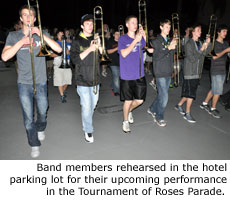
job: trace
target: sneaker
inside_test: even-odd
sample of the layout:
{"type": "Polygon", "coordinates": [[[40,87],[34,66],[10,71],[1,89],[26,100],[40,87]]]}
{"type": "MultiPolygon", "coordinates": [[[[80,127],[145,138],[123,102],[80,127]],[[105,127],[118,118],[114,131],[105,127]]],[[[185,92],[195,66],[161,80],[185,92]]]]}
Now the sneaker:
{"type": "Polygon", "coordinates": [[[205,105],[202,103],[200,106],[200,108],[207,111],[207,113],[210,109],[210,108],[209,104],[205,105]]]}
{"type": "Polygon", "coordinates": [[[43,131],[39,132],[37,132],[38,134],[38,138],[41,142],[42,141],[45,139],[45,132],[43,131]]]}
{"type": "Polygon", "coordinates": [[[170,82],[169,88],[173,88],[173,84],[171,83],[170,82]]]}
{"type": "Polygon", "coordinates": [[[62,103],[66,103],[66,101],[67,103],[66,98],[65,95],[61,96],[61,99],[62,103]]]}
{"type": "Polygon", "coordinates": [[[154,120],[156,117],[156,113],[151,112],[150,108],[148,108],[147,113],[151,115],[153,118],[154,120]]]}
{"type": "Polygon", "coordinates": [[[63,93],[64,96],[67,97],[67,92],[66,89],[63,93]]]}
{"type": "Polygon", "coordinates": [[[210,114],[215,118],[219,119],[220,118],[221,118],[220,112],[216,109],[212,110],[211,108],[208,112],[210,114]]]}
{"type": "Polygon", "coordinates": [[[158,124],[157,125],[161,127],[165,127],[167,125],[165,120],[157,120],[155,117],[154,121],[158,124]]]}
{"type": "Polygon", "coordinates": [[[150,87],[151,85],[153,89],[156,90],[157,90],[157,87],[154,81],[152,81],[149,83],[150,87]]]}
{"type": "Polygon", "coordinates": [[[134,123],[134,119],[132,113],[133,112],[129,112],[128,117],[128,121],[131,125],[132,124],[134,123]]]}
{"type": "Polygon", "coordinates": [[[94,141],[94,138],[92,133],[86,133],[85,131],[85,138],[86,142],[91,143],[95,142],[94,141]]]}
{"type": "Polygon", "coordinates": [[[103,77],[107,77],[107,73],[106,70],[103,70],[101,74],[102,74],[103,77]]]}
{"type": "Polygon", "coordinates": [[[192,117],[190,113],[186,113],[184,116],[184,119],[191,123],[196,123],[196,120],[192,117]]]}
{"type": "Polygon", "coordinates": [[[178,103],[175,107],[174,106],[175,110],[179,111],[180,114],[185,115],[185,111],[183,110],[182,106],[179,106],[178,103]]]}
{"type": "Polygon", "coordinates": [[[33,148],[32,146],[31,156],[32,158],[36,158],[39,157],[40,153],[39,148],[39,146],[34,146],[33,148]]]}
{"type": "Polygon", "coordinates": [[[128,121],[123,121],[123,123],[122,127],[124,132],[126,133],[131,132],[130,128],[129,123],[128,121]]]}

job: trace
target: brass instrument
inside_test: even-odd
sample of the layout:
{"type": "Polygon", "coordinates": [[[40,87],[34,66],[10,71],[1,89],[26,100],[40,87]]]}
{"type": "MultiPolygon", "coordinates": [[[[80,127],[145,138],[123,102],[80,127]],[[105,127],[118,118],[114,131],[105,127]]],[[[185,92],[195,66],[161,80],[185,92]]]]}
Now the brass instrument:
{"type": "Polygon", "coordinates": [[[211,50],[207,57],[211,57],[216,56],[216,54],[214,50],[215,42],[216,32],[217,22],[217,18],[213,13],[210,17],[210,20],[208,32],[207,36],[210,36],[210,38],[212,42],[211,46],[211,50]]]}
{"type": "Polygon", "coordinates": [[[184,56],[182,52],[181,43],[180,29],[179,18],[179,14],[177,13],[173,13],[172,16],[172,24],[173,38],[177,40],[176,52],[174,56],[174,86],[176,86],[176,88],[179,84],[179,78],[180,66],[180,62],[179,60],[184,58],[184,56]]]}
{"type": "Polygon", "coordinates": [[[121,35],[119,36],[124,35],[124,26],[123,25],[119,25],[118,28],[118,30],[120,34],[121,35]]]}
{"type": "Polygon", "coordinates": [[[30,50],[31,62],[32,72],[33,88],[33,92],[35,96],[36,94],[36,84],[35,75],[34,60],[33,44],[32,37],[32,33],[31,29],[32,24],[30,12],[31,12],[31,8],[29,0],[27,0],[28,4],[29,11],[30,23],[28,26],[29,30],[29,34],[30,46],[30,50]]]}
{"type": "Polygon", "coordinates": [[[63,69],[67,68],[71,68],[67,59],[67,46],[65,37],[63,35],[62,40],[62,52],[63,50],[62,57],[62,62],[60,68],[64,68],[63,69]]]}
{"type": "MultiPolygon", "coordinates": [[[[112,62],[111,61],[108,56],[106,52],[105,45],[104,33],[103,18],[103,11],[101,6],[96,6],[94,9],[94,43],[97,44],[98,44],[98,40],[95,40],[98,38],[98,34],[96,33],[97,27],[97,21],[100,21],[101,34],[102,48],[100,60],[102,64],[106,64],[110,62],[112,62]]],[[[96,50],[94,53],[94,57],[93,68],[94,66],[93,73],[93,81],[94,87],[93,91],[95,95],[98,93],[98,85],[97,87],[98,82],[97,75],[99,71],[99,57],[98,59],[99,52],[99,48],[98,46],[96,50]]]]}
{"type": "Polygon", "coordinates": [[[147,19],[146,4],[145,0],[139,0],[138,4],[139,12],[139,24],[141,24],[146,35],[146,44],[144,48],[145,49],[149,48],[148,47],[148,32],[147,19]],[[144,15],[144,17],[141,16],[144,15]]]}
{"type": "Polygon", "coordinates": [[[38,22],[40,33],[41,47],[40,51],[37,55],[37,57],[50,56],[51,54],[46,47],[46,46],[44,42],[43,32],[42,30],[41,23],[40,12],[39,7],[38,0],[36,0],[37,14],[38,18],[38,22]]]}

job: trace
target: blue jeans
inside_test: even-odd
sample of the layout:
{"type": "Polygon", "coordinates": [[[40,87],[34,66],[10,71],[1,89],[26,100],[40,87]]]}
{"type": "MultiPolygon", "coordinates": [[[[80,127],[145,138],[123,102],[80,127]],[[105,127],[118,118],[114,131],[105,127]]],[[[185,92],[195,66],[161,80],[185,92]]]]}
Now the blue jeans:
{"type": "Polygon", "coordinates": [[[211,75],[211,86],[212,94],[215,95],[222,95],[223,93],[223,89],[226,75],[225,74],[223,75],[211,75]]]}
{"type": "Polygon", "coordinates": [[[47,115],[48,104],[47,89],[47,84],[36,84],[36,87],[37,91],[35,96],[33,93],[33,85],[31,84],[24,84],[18,83],[18,87],[19,97],[23,113],[24,124],[26,131],[29,145],[33,147],[34,146],[40,146],[41,144],[38,138],[37,132],[44,131],[46,127],[47,123],[46,119],[47,115]],[[34,105],[36,105],[37,117],[37,119],[35,123],[34,116],[34,105]]]}
{"type": "Polygon", "coordinates": [[[93,89],[97,88],[95,87],[97,86],[92,87],[81,86],[77,86],[76,91],[80,97],[81,110],[81,114],[82,120],[83,131],[87,133],[93,133],[94,129],[93,128],[93,116],[94,110],[97,104],[99,97],[99,84],[98,87],[97,85],[98,91],[96,95],[93,93],[93,89]]]}
{"type": "Polygon", "coordinates": [[[156,119],[158,120],[162,120],[164,119],[164,115],[165,109],[167,105],[168,99],[168,93],[169,85],[171,81],[171,77],[164,77],[160,78],[156,78],[156,82],[158,94],[156,99],[155,99],[150,107],[150,111],[154,113],[156,113],[156,119]]]}
{"type": "Polygon", "coordinates": [[[118,66],[110,66],[112,73],[112,88],[115,94],[116,93],[120,93],[120,67],[118,66]]]}

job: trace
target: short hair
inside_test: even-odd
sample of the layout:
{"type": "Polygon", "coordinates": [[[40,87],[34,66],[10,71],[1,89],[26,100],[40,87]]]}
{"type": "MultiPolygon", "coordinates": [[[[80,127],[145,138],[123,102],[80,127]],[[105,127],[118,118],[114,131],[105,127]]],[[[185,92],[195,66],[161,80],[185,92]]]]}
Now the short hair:
{"type": "Polygon", "coordinates": [[[136,18],[136,19],[138,18],[134,15],[130,15],[126,17],[125,22],[125,23],[129,23],[127,22],[132,18],[136,18]]]}
{"type": "Polygon", "coordinates": [[[194,31],[197,27],[201,27],[201,24],[200,23],[196,23],[192,25],[191,30],[194,31]]]}
{"type": "Polygon", "coordinates": [[[228,30],[228,29],[227,25],[223,24],[222,24],[218,26],[217,31],[219,34],[221,31],[222,30],[228,30]]]}
{"type": "Polygon", "coordinates": [[[171,21],[168,19],[164,19],[160,21],[160,26],[164,26],[164,24],[168,24],[171,25],[171,21]]]}
{"type": "MultiPolygon", "coordinates": [[[[22,14],[22,10],[24,9],[28,9],[29,11],[29,6],[27,5],[23,5],[19,10],[19,16],[23,15],[22,14]]],[[[36,17],[36,11],[34,7],[32,6],[30,6],[30,10],[32,10],[35,17],[36,17]]]]}

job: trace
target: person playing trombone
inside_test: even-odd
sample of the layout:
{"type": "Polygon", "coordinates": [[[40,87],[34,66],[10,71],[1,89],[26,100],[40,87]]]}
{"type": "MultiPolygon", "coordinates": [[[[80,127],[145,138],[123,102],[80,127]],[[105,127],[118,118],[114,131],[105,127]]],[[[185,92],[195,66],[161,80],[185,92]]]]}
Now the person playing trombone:
{"type": "Polygon", "coordinates": [[[136,16],[128,16],[126,19],[126,26],[128,29],[128,33],[120,37],[118,41],[118,52],[120,55],[120,100],[124,101],[123,108],[123,121],[122,128],[125,133],[130,132],[130,124],[134,123],[133,114],[132,116],[132,111],[143,103],[146,97],[146,80],[144,74],[143,51],[145,44],[146,37],[142,26],[140,25],[138,31],[138,21],[136,16]]]}
{"type": "Polygon", "coordinates": [[[81,25],[82,31],[77,38],[73,40],[70,52],[70,58],[74,65],[75,63],[75,78],[77,87],[76,91],[80,97],[81,110],[82,124],[85,138],[86,142],[90,143],[94,143],[94,138],[93,134],[94,130],[93,123],[93,118],[94,110],[97,104],[99,98],[99,94],[100,74],[97,66],[95,72],[95,63],[99,62],[99,57],[96,59],[94,59],[95,55],[94,54],[98,48],[101,53],[101,45],[99,36],[93,36],[94,24],[94,16],[91,14],[87,14],[81,17],[81,25]],[[96,74],[96,79],[94,74],[94,73],[96,74]],[[94,80],[97,79],[97,81],[94,80]]]}
{"type": "Polygon", "coordinates": [[[26,5],[21,7],[19,11],[20,19],[23,25],[21,30],[10,32],[7,38],[5,46],[2,53],[2,57],[3,61],[7,61],[16,55],[18,64],[18,78],[17,78],[19,97],[23,113],[24,124],[26,131],[29,145],[32,147],[31,156],[34,158],[39,156],[40,154],[39,148],[41,144],[40,141],[44,140],[45,136],[44,130],[45,130],[47,123],[46,117],[47,117],[48,100],[47,93],[47,85],[46,64],[45,57],[35,57],[40,52],[41,44],[41,38],[44,38],[44,41],[55,51],[59,53],[62,51],[62,48],[53,40],[49,37],[48,33],[44,33],[43,36],[40,36],[40,31],[38,27],[34,27],[34,23],[36,20],[36,12],[34,8],[29,6],[30,5],[26,5]],[[30,46],[31,44],[29,37],[30,31],[33,35],[31,39],[32,41],[33,53],[31,54],[30,46]],[[37,119],[35,123],[34,116],[34,104],[36,104],[37,112],[37,119]],[[36,95],[33,91],[34,84],[33,83],[33,77],[35,78],[36,86],[36,95]],[[34,66],[35,76],[32,75],[31,68],[33,64],[34,66]],[[31,55],[33,55],[34,62],[31,61],[31,55]]]}
{"type": "Polygon", "coordinates": [[[191,112],[191,107],[193,102],[196,98],[196,94],[202,69],[205,56],[208,55],[211,50],[210,40],[210,36],[207,36],[206,42],[202,44],[199,40],[200,37],[202,32],[200,24],[195,24],[192,28],[192,38],[189,39],[185,46],[185,51],[184,72],[184,79],[182,87],[182,93],[181,95],[182,97],[178,104],[174,108],[179,111],[179,113],[183,115],[184,119],[191,123],[195,123],[197,121],[192,117],[191,112]],[[186,104],[186,108],[185,112],[182,107],[185,102],[186,104]]]}
{"type": "Polygon", "coordinates": [[[230,52],[230,48],[227,42],[223,40],[226,38],[226,37],[228,29],[226,25],[220,25],[217,30],[218,37],[215,41],[214,50],[217,56],[213,56],[211,60],[211,70],[210,68],[211,74],[211,88],[208,93],[205,99],[200,106],[201,109],[205,110],[211,115],[215,118],[221,118],[221,116],[219,112],[216,108],[216,106],[220,96],[221,95],[223,94],[223,89],[224,83],[226,76],[226,66],[227,56],[230,52]],[[209,105],[209,101],[211,101],[211,106],[209,105]]]}

